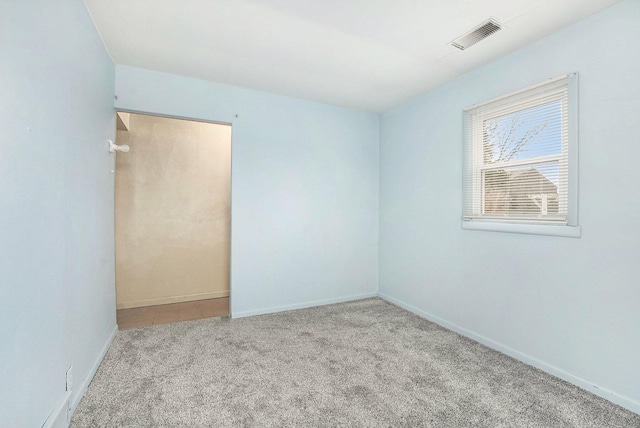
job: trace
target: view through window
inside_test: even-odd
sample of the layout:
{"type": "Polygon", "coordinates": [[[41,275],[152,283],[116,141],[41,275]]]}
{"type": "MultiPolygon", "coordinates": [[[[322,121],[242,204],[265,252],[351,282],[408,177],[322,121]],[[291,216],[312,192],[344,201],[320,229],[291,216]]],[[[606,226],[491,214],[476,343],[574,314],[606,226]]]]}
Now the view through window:
{"type": "Polygon", "coordinates": [[[557,224],[569,224],[572,198],[570,180],[570,144],[572,140],[570,121],[570,81],[575,75],[567,75],[523,91],[475,106],[465,110],[464,219],[468,221],[479,220],[557,224]]]}

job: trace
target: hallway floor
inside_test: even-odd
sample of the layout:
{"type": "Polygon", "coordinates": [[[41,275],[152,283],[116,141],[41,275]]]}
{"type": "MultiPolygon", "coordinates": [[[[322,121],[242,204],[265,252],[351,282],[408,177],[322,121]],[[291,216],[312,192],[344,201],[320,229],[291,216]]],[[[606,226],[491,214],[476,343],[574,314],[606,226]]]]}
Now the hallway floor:
{"type": "Polygon", "coordinates": [[[117,310],[117,323],[119,330],[123,330],[154,325],[165,324],[182,321],[186,321],[229,315],[229,297],[224,298],[211,299],[188,302],[145,307],[117,310]]]}

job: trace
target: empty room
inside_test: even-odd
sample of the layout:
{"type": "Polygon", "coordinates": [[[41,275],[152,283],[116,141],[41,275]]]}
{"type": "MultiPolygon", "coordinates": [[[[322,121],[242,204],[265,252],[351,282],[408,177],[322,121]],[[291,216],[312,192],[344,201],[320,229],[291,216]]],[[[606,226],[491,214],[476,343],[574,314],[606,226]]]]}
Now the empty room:
{"type": "Polygon", "coordinates": [[[640,226],[635,216],[640,210],[640,146],[635,132],[640,103],[640,0],[450,0],[400,1],[222,0],[183,2],[172,0],[2,1],[0,17],[0,196],[0,427],[146,427],[211,426],[640,427],[640,226]]]}

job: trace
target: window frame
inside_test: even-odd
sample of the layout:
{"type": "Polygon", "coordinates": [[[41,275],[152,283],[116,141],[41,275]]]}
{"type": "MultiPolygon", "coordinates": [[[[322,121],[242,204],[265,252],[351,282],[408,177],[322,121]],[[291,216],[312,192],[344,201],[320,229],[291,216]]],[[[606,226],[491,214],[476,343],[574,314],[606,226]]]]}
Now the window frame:
{"type": "MultiPolygon", "coordinates": [[[[563,75],[509,94],[486,101],[466,108],[463,113],[464,130],[463,149],[464,158],[463,169],[463,188],[462,229],[573,237],[580,238],[581,230],[578,222],[578,73],[572,73],[563,75]],[[475,216],[465,212],[468,198],[484,198],[483,183],[483,171],[521,165],[530,165],[544,161],[551,162],[559,160],[564,155],[554,155],[518,161],[510,161],[487,167],[481,160],[483,155],[483,145],[481,140],[470,141],[474,135],[481,135],[481,132],[473,132],[473,127],[482,126],[482,122],[494,116],[503,115],[525,110],[527,103],[532,103],[532,106],[541,105],[536,103],[536,98],[540,99],[542,93],[555,90],[564,90],[566,87],[566,109],[562,115],[566,114],[568,136],[566,148],[567,152],[566,198],[567,208],[566,220],[547,218],[539,220],[530,218],[518,219],[514,217],[488,216],[475,216]],[[486,108],[481,114],[481,108],[486,108]]],[[[481,200],[471,199],[471,204],[483,206],[481,200]]],[[[557,99],[564,99],[563,95],[557,99]]]]}

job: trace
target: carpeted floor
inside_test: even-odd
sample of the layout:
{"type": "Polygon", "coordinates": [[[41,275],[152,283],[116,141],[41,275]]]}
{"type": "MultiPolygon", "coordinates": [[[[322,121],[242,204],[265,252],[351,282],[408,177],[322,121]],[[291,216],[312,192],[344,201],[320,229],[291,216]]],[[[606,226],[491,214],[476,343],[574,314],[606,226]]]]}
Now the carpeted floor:
{"type": "Polygon", "coordinates": [[[74,415],[71,427],[193,427],[197,426],[316,427],[339,426],[376,427],[640,427],[640,416],[567,383],[481,345],[377,298],[354,302],[234,320],[217,318],[120,331],[74,415]]]}

